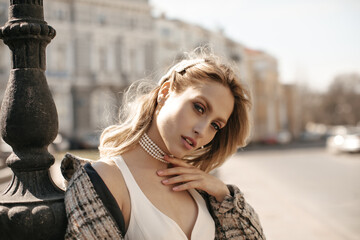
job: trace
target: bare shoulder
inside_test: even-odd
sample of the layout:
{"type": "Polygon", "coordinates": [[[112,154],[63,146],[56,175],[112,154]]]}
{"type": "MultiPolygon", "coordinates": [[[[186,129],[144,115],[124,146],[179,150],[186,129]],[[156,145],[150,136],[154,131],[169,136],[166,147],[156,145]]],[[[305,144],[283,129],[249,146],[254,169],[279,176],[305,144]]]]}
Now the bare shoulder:
{"type": "Polygon", "coordinates": [[[97,161],[92,163],[92,166],[104,181],[107,180],[115,180],[121,172],[118,170],[116,165],[112,160],[108,159],[101,159],[97,161]]]}
{"type": "Polygon", "coordinates": [[[116,200],[120,208],[122,209],[125,202],[127,202],[129,198],[126,185],[120,170],[118,168],[116,164],[110,159],[100,159],[100,160],[93,163],[92,162],[92,166],[96,171],[102,179],[107,187],[110,191],[116,200]]]}

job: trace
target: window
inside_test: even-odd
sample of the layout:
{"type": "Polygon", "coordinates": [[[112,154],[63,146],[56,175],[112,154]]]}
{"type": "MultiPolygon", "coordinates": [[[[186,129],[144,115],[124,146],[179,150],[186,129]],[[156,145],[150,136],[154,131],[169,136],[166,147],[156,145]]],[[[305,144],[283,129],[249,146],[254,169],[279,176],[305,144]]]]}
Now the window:
{"type": "Polygon", "coordinates": [[[108,89],[96,89],[91,95],[90,100],[90,104],[91,118],[90,116],[91,122],[91,126],[93,129],[97,129],[102,128],[111,124],[113,124],[112,120],[116,118],[116,115],[118,107],[116,105],[116,99],[113,93],[108,89]]]}
{"type": "Polygon", "coordinates": [[[108,65],[107,58],[107,52],[105,48],[106,47],[101,47],[99,50],[99,67],[100,71],[106,71],[108,65]]]}
{"type": "Polygon", "coordinates": [[[106,16],[102,14],[98,15],[98,16],[97,20],[100,25],[105,25],[106,23],[106,16]]]}
{"type": "Polygon", "coordinates": [[[48,53],[47,57],[48,61],[48,70],[47,74],[51,75],[52,76],[62,77],[66,75],[67,73],[67,65],[68,61],[67,56],[68,49],[66,48],[66,44],[62,43],[53,43],[55,44],[51,44],[48,48],[48,53]]]}
{"type": "Polygon", "coordinates": [[[83,34],[76,39],[75,50],[76,51],[75,58],[75,68],[78,73],[82,73],[87,72],[90,70],[90,64],[92,55],[91,54],[91,47],[92,39],[90,34],[83,34]]]}
{"type": "Polygon", "coordinates": [[[166,37],[170,36],[171,32],[170,33],[170,29],[166,28],[162,28],[161,31],[161,35],[165,37],[166,37]]]}
{"type": "Polygon", "coordinates": [[[123,69],[123,42],[121,38],[118,38],[115,43],[115,62],[116,68],[120,73],[123,69]]]}
{"type": "MultiPolygon", "coordinates": [[[[3,74],[9,72],[10,68],[10,55],[9,53],[10,51],[4,43],[0,40],[0,74],[3,74]]],[[[1,80],[3,80],[2,78],[1,80]]]]}

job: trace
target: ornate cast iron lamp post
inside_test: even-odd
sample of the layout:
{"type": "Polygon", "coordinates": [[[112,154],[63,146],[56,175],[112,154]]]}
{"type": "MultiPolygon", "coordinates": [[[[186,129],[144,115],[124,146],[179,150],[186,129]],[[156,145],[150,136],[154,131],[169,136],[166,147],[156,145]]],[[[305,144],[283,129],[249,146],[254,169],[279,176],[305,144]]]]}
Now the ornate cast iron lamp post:
{"type": "Polygon", "coordinates": [[[14,174],[10,185],[0,196],[0,239],[63,239],[66,225],[65,211],[63,202],[64,194],[62,190],[55,186],[49,175],[49,168],[54,162],[54,158],[47,150],[48,145],[55,139],[58,129],[58,119],[55,105],[48,86],[44,72],[46,67],[45,58],[45,50],[47,45],[55,36],[55,30],[44,21],[43,0],[11,0],[9,10],[9,20],[0,30],[0,36],[10,49],[12,53],[12,67],[4,99],[1,108],[1,133],[4,140],[12,147],[13,151],[6,162],[14,174]]]}

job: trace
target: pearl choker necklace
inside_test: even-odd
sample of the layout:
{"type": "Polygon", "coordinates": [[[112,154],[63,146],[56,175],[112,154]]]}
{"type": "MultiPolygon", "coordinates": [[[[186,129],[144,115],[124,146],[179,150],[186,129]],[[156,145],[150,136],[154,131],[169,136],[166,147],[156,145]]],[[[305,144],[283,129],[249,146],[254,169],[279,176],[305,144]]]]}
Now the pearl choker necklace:
{"type": "Polygon", "coordinates": [[[164,163],[169,163],[165,160],[164,159],[165,153],[152,141],[146,133],[144,133],[140,139],[139,142],[140,146],[152,157],[164,163]]]}

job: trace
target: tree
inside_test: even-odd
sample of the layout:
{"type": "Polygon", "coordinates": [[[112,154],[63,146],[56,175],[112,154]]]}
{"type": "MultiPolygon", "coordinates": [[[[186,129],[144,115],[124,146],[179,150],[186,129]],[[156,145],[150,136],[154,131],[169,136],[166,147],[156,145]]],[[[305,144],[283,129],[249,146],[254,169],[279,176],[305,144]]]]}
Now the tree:
{"type": "Polygon", "coordinates": [[[333,125],[356,125],[360,123],[360,75],[356,74],[343,74],[336,77],[331,83],[327,92],[323,97],[322,104],[323,118],[324,116],[323,123],[333,125]]]}

